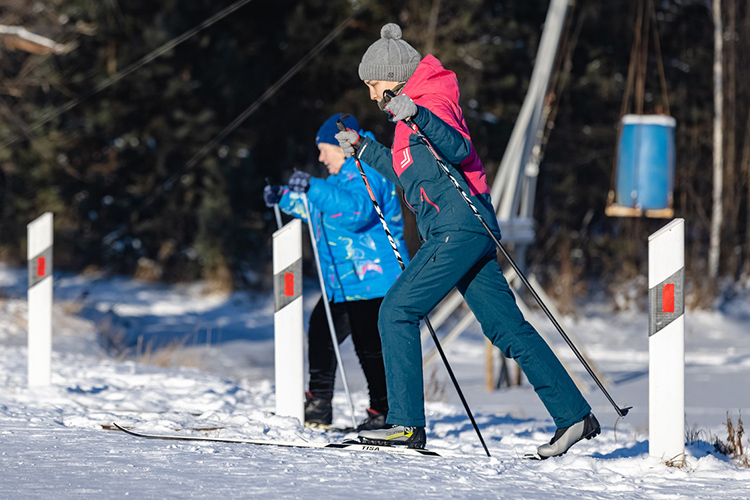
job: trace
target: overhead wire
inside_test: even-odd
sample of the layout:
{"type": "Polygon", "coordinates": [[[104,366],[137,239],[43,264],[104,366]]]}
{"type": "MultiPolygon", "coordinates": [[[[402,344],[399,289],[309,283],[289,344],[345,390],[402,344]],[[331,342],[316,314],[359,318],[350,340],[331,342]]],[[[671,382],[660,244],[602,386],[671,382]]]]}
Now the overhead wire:
{"type": "MultiPolygon", "coordinates": [[[[189,160],[181,171],[171,176],[159,186],[155,188],[153,193],[140,204],[133,212],[138,213],[153,203],[166,189],[170,189],[183,175],[193,168],[222,141],[254,113],[286,83],[294,76],[312,59],[316,56],[341,34],[362,9],[356,7],[353,12],[281,77],[213,139],[189,160]]],[[[127,227],[124,223],[119,228],[107,234],[104,239],[104,244],[109,245],[121,237],[127,232],[127,227]]]]}
{"type": "MultiPolygon", "coordinates": [[[[188,171],[194,168],[217,146],[253,114],[284,85],[343,32],[355,16],[363,9],[358,5],[347,18],[343,21],[281,77],[247,108],[189,160],[181,171],[172,175],[152,192],[133,212],[137,213],[150,206],[164,191],[169,189],[188,171]]],[[[25,130],[26,134],[33,131],[98,93],[197,34],[253,0],[239,0],[230,6],[207,19],[195,27],[158,48],[131,65],[107,79],[85,94],[72,100],[29,126],[25,130]]],[[[105,241],[113,242],[126,232],[127,228],[121,225],[121,227],[105,236],[105,241]]],[[[0,146],[1,150],[19,140],[25,134],[16,134],[0,146]]]]}
{"type": "Polygon", "coordinates": [[[182,170],[172,175],[153,192],[142,204],[138,209],[139,211],[151,204],[164,190],[172,187],[176,181],[188,171],[192,169],[228,136],[253,114],[285,84],[294,76],[312,59],[316,56],[343,32],[352,19],[358,14],[359,10],[355,9],[350,16],[343,21],[270,87],[256,100],[202,148],[187,162],[182,170]]]}
{"type": "Polygon", "coordinates": [[[232,13],[254,0],[238,0],[238,1],[208,18],[201,23],[159,47],[134,63],[101,82],[92,89],[81,96],[73,99],[26,127],[23,133],[16,133],[0,145],[1,150],[23,138],[27,134],[36,130],[42,126],[77,106],[77,105],[119,81],[155,59],[161,56],[232,13]]]}
{"type": "MultiPolygon", "coordinates": [[[[352,13],[281,77],[256,100],[189,160],[181,171],[171,176],[151,193],[135,211],[141,211],[152,203],[161,194],[172,187],[177,180],[194,167],[229,135],[253,114],[312,59],[316,56],[341,34],[350,22],[362,8],[355,7],[352,13]]],[[[70,101],[32,124],[25,127],[23,132],[14,135],[0,146],[0,150],[7,147],[57,117],[110,86],[207,28],[244,6],[253,0],[239,0],[233,4],[200,23],[200,24],[161,46],[131,65],[108,78],[87,93],[70,101]]]]}

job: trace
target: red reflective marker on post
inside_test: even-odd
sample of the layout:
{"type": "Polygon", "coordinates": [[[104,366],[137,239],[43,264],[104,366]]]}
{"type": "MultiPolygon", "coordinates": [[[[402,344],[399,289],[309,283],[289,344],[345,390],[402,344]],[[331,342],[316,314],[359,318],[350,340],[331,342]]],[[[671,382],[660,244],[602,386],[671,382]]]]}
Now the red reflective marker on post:
{"type": "Polygon", "coordinates": [[[675,288],[675,284],[666,284],[662,291],[662,313],[675,313],[675,294],[674,296],[675,288]]]}
{"type": "Polygon", "coordinates": [[[294,273],[285,273],[284,282],[284,295],[290,297],[294,295],[294,273]]]}

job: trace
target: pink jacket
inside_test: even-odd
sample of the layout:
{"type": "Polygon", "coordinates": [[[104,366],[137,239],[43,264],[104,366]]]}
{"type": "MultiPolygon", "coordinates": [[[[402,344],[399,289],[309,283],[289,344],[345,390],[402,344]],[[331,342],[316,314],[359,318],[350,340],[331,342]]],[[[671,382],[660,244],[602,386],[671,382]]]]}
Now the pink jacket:
{"type": "MultiPolygon", "coordinates": [[[[470,141],[469,131],[461,109],[458,104],[460,93],[456,76],[452,71],[444,69],[441,63],[432,55],[427,55],[420,63],[415,72],[408,81],[402,92],[407,95],[418,105],[427,108],[438,117],[458,131],[470,141]]],[[[471,150],[468,157],[459,164],[470,187],[472,195],[490,193],[490,189],[487,183],[485,170],[472,144],[471,150]]],[[[402,167],[401,162],[404,156],[403,150],[409,146],[409,136],[414,133],[403,121],[396,124],[395,136],[392,149],[394,161],[394,169],[399,176],[411,163],[402,167]]]]}

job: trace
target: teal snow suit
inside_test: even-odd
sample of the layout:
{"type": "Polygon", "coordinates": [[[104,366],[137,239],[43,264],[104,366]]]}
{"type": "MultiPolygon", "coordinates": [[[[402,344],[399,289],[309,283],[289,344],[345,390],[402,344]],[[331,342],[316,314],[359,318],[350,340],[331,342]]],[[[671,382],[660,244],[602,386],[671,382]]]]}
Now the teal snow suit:
{"type": "MultiPolygon", "coordinates": [[[[419,323],[455,286],[464,297],[490,341],[507,357],[514,359],[521,367],[558,427],[569,426],[583,419],[592,410],[550,348],[523,316],[497,262],[495,244],[420,138],[403,121],[396,124],[393,147],[389,149],[370,138],[365,138],[357,153],[358,157],[404,190],[405,201],[416,214],[418,230],[424,242],[406,269],[392,286],[381,305],[379,323],[385,367],[389,408],[387,423],[408,426],[425,426],[422,362],[419,323]]],[[[459,92],[455,74],[444,69],[437,59],[429,55],[423,59],[403,90],[418,105],[418,114],[413,119],[433,145],[492,230],[500,237],[496,217],[492,207],[484,169],[474,149],[458,102],[459,92]]]]}

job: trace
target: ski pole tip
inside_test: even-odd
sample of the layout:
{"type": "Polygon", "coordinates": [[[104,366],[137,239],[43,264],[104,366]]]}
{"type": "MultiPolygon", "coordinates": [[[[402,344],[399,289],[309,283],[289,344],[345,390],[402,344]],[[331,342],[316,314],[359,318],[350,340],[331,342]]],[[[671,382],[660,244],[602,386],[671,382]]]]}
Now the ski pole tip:
{"type": "Polygon", "coordinates": [[[621,417],[625,417],[628,414],[629,410],[633,408],[631,405],[630,407],[620,408],[618,408],[618,412],[621,417]]]}

